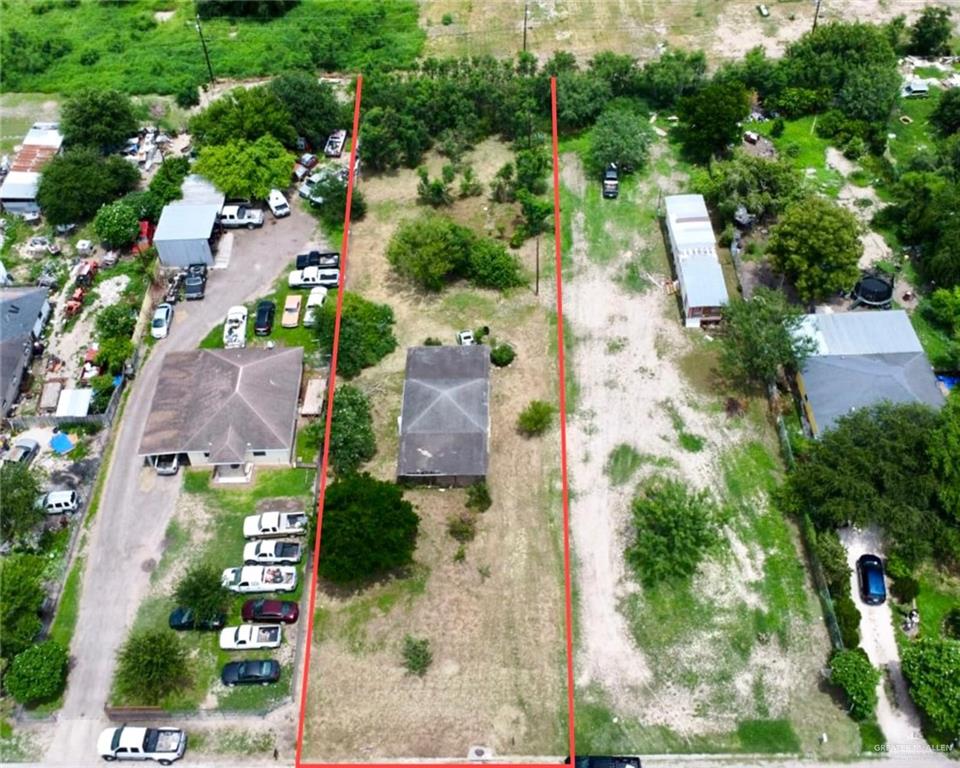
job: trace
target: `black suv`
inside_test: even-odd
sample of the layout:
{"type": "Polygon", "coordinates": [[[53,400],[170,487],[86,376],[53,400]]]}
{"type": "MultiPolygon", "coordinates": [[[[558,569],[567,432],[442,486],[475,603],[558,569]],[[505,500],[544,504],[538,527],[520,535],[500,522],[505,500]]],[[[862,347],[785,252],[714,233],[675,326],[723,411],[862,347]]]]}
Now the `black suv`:
{"type": "Polygon", "coordinates": [[[337,252],[321,252],[313,250],[307,253],[298,254],[296,258],[296,269],[300,270],[312,266],[328,268],[338,268],[340,263],[340,254],[337,252]]]}
{"type": "Polygon", "coordinates": [[[254,328],[255,335],[264,336],[269,335],[272,331],[276,310],[276,306],[274,302],[266,300],[262,300],[257,304],[254,328]]]}
{"type": "Polygon", "coordinates": [[[205,294],[205,286],[207,278],[207,269],[206,265],[200,264],[192,264],[187,267],[186,276],[184,279],[184,300],[200,300],[204,298],[205,294]]]}

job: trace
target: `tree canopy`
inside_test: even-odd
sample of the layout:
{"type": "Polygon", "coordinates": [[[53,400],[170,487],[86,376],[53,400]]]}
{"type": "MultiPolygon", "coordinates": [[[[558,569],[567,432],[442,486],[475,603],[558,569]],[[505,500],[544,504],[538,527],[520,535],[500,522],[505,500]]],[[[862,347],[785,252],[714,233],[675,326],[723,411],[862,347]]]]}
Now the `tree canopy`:
{"type": "Polygon", "coordinates": [[[26,649],[15,657],[8,672],[4,676],[4,686],[17,701],[23,704],[28,704],[53,699],[63,688],[66,677],[68,660],[67,652],[58,642],[47,640],[26,649]]]}
{"type": "Polygon", "coordinates": [[[196,622],[212,621],[225,612],[230,602],[230,593],[221,583],[221,571],[211,563],[194,562],[176,584],[174,595],[179,605],[192,611],[196,622]]]}
{"type": "Polygon", "coordinates": [[[213,102],[204,110],[189,120],[189,131],[199,146],[222,145],[237,141],[256,142],[263,137],[270,136],[285,146],[294,147],[296,136],[290,111],[275,91],[265,86],[252,88],[236,88],[213,102]]]}
{"type": "Polygon", "coordinates": [[[321,544],[322,552],[318,565],[319,576],[337,583],[349,583],[382,575],[412,562],[420,520],[410,502],[403,498],[403,490],[394,484],[378,480],[365,473],[340,477],[327,488],[324,507],[321,544]]]}
{"type": "MultiPolygon", "coordinates": [[[[956,523],[960,528],[960,391],[955,389],[948,399],[940,415],[940,422],[931,439],[929,449],[931,462],[938,479],[937,493],[944,511],[953,514],[956,523]]],[[[955,290],[960,300],[960,288],[955,290]]]]}
{"type": "Polygon", "coordinates": [[[901,652],[903,674],[909,682],[911,697],[938,730],[946,734],[960,733],[960,675],[956,674],[960,666],[960,641],[947,639],[922,638],[906,645],[901,652]]]}
{"type": "MultiPolygon", "coordinates": [[[[362,369],[374,365],[396,348],[397,342],[393,332],[394,316],[390,306],[372,302],[353,292],[344,291],[340,332],[337,373],[346,378],[352,378],[360,373],[362,369]]],[[[332,354],[332,349],[336,315],[336,301],[326,301],[320,311],[316,331],[322,351],[332,354]]]]}
{"type": "Polygon", "coordinates": [[[937,128],[941,135],[947,136],[960,131],[960,89],[952,88],[942,93],[934,110],[930,116],[930,120],[937,128]]]}
{"type": "Polygon", "coordinates": [[[11,554],[0,558],[0,632],[3,638],[0,653],[3,659],[10,660],[31,646],[42,628],[39,613],[45,597],[41,581],[43,564],[40,557],[26,554],[11,554]]]}
{"type": "Polygon", "coordinates": [[[130,703],[142,705],[155,705],[160,703],[165,696],[183,687],[189,677],[187,652],[177,636],[168,630],[156,630],[142,629],[133,631],[119,651],[116,673],[116,685],[119,693],[130,703]]]}
{"type": "Polygon", "coordinates": [[[93,216],[101,206],[134,189],[140,177],[139,170],[119,156],[101,157],[96,150],[88,148],[77,148],[55,157],[45,166],[37,191],[37,200],[48,222],[55,225],[81,222],[93,216]]]}
{"type": "Polygon", "coordinates": [[[649,138],[644,121],[631,111],[619,109],[604,111],[596,122],[591,133],[589,157],[590,170],[598,174],[610,163],[615,163],[622,174],[627,174],[642,168],[646,161],[648,152],[649,138]]]}
{"type": "Polygon", "coordinates": [[[31,531],[43,518],[43,512],[36,507],[36,502],[41,493],[40,479],[35,469],[20,463],[4,462],[0,467],[0,487],[3,491],[3,513],[0,517],[0,535],[4,541],[16,541],[31,531]]]}
{"type": "Polygon", "coordinates": [[[782,159],[772,160],[736,151],[730,160],[713,161],[707,169],[695,169],[692,175],[691,183],[693,190],[703,195],[709,204],[716,209],[725,223],[732,222],[737,209],[742,206],[751,214],[762,220],[779,215],[789,204],[798,200],[803,195],[804,177],[792,162],[782,159]]]}
{"type": "MultiPolygon", "coordinates": [[[[376,444],[369,398],[360,388],[347,384],[342,384],[335,390],[330,442],[330,463],[338,476],[354,472],[365,462],[370,460],[376,454],[376,444]]],[[[317,420],[318,447],[322,450],[325,419],[322,417],[317,420]]]]}
{"type": "Polygon", "coordinates": [[[61,108],[60,128],[66,144],[72,146],[87,146],[104,153],[121,145],[137,132],[139,126],[130,97],[115,90],[80,89],[66,98],[61,108]]]}
{"type": "Polygon", "coordinates": [[[774,269],[791,280],[802,298],[809,300],[821,299],[842,290],[851,290],[859,275],[858,264],[863,252],[863,245],[859,238],[859,226],[853,214],[830,201],[819,197],[808,197],[789,206],[771,231],[767,247],[774,269]]]}
{"type": "Polygon", "coordinates": [[[297,71],[283,74],[271,81],[269,88],[279,99],[291,117],[291,122],[297,135],[305,138],[314,148],[322,148],[329,134],[343,126],[346,116],[331,86],[317,81],[316,77],[306,72],[297,71]]]}
{"type": "Polygon", "coordinates": [[[946,7],[926,6],[922,10],[919,16],[911,27],[910,42],[910,53],[920,56],[942,56],[950,54],[950,40],[953,33],[951,18],[952,10],[946,7]]]}
{"type": "Polygon", "coordinates": [[[229,197],[266,199],[271,189],[276,188],[284,189],[288,186],[293,165],[293,158],[276,139],[269,135],[264,135],[252,142],[240,139],[220,145],[206,146],[201,149],[194,167],[195,171],[208,179],[229,197]]]}
{"type": "Polygon", "coordinates": [[[727,153],[730,145],[739,137],[741,123],[749,113],[749,96],[743,85],[738,82],[713,82],[692,95],[683,97],[677,104],[677,113],[680,119],[681,138],[688,153],[695,158],[707,159],[712,155],[723,155],[727,153]]]}
{"type": "Polygon", "coordinates": [[[94,229],[99,239],[111,248],[125,248],[135,241],[139,233],[139,221],[138,212],[125,198],[115,202],[102,206],[94,218],[94,229]]]}
{"type": "Polygon", "coordinates": [[[659,59],[644,64],[641,77],[643,93],[656,107],[668,107],[673,105],[680,99],[693,93],[703,85],[707,66],[706,56],[703,51],[686,52],[681,50],[664,52],[659,59]]]}

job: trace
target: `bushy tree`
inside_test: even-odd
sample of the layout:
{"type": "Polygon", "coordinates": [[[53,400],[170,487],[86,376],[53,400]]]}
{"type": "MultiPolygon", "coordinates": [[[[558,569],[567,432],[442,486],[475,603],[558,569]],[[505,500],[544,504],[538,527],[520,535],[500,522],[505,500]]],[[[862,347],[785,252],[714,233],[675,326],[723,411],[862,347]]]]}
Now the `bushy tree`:
{"type": "Polygon", "coordinates": [[[315,76],[306,72],[298,71],[283,74],[271,81],[269,88],[276,95],[286,108],[290,116],[296,134],[307,139],[312,146],[322,148],[329,134],[341,127],[345,117],[344,112],[337,99],[332,87],[328,84],[319,82],[315,76]]]}
{"type": "Polygon", "coordinates": [[[364,162],[373,172],[394,169],[402,165],[413,167],[419,164],[423,154],[430,144],[430,137],[423,124],[408,113],[399,111],[389,106],[382,107],[374,106],[367,111],[361,126],[361,135],[364,162]]]}
{"type": "Polygon", "coordinates": [[[885,64],[877,64],[870,66],[862,66],[849,70],[837,95],[837,106],[848,119],[885,124],[895,106],[901,85],[901,78],[897,70],[885,64]]]}
{"type": "Polygon", "coordinates": [[[601,114],[594,126],[591,134],[590,155],[590,169],[598,174],[610,163],[615,163],[622,174],[628,174],[643,167],[647,158],[649,139],[645,124],[635,113],[625,110],[608,110],[601,114]]]}
{"type": "Polygon", "coordinates": [[[650,587],[665,581],[683,580],[691,577],[708,551],[719,541],[719,510],[706,491],[695,492],[688,489],[680,480],[658,477],[645,481],[631,507],[634,539],[626,551],[626,559],[644,585],[650,587]]]}
{"type": "Polygon", "coordinates": [[[81,222],[93,216],[101,206],[132,190],[139,180],[139,171],[127,161],[117,156],[103,158],[95,150],[88,148],[77,148],[55,157],[45,166],[37,189],[37,200],[48,222],[55,225],[81,222]]]}
{"type": "Polygon", "coordinates": [[[136,325],[137,316],[134,307],[122,301],[103,308],[97,314],[95,318],[95,327],[98,337],[101,341],[113,338],[128,338],[132,335],[136,325]]]}
{"type": "Polygon", "coordinates": [[[641,81],[641,75],[636,61],[632,56],[619,54],[609,51],[603,51],[594,56],[589,65],[590,71],[594,76],[606,82],[613,97],[637,95],[640,91],[641,81]]]}
{"type": "Polygon", "coordinates": [[[40,479],[35,469],[20,463],[4,462],[0,467],[0,485],[3,497],[3,512],[0,516],[0,534],[4,541],[16,541],[34,529],[43,518],[43,512],[35,506],[41,491],[40,479]]]}
{"type": "Polygon", "coordinates": [[[858,264],[863,252],[863,245],[859,238],[859,226],[853,214],[830,201],[819,197],[809,197],[789,206],[771,231],[767,247],[774,269],[790,279],[803,299],[812,301],[852,288],[860,274],[858,264]]]}
{"type": "Polygon", "coordinates": [[[861,648],[841,651],[832,656],[830,663],[831,681],[843,690],[849,703],[851,717],[857,720],[868,719],[874,712],[878,701],[877,688],[880,681],[880,670],[873,666],[861,648]]]}
{"type": "Polygon", "coordinates": [[[553,420],[554,408],[552,404],[539,400],[532,400],[520,414],[518,418],[517,428],[520,433],[528,437],[539,435],[545,432],[550,426],[553,420]]]}
{"type": "Polygon", "coordinates": [[[66,651],[59,643],[50,640],[31,646],[15,657],[9,670],[4,676],[4,685],[8,692],[21,704],[29,704],[51,699],[57,695],[63,688],[66,678],[68,659],[66,651]]]}
{"type": "MultiPolygon", "coordinates": [[[[947,513],[952,513],[956,522],[960,527],[960,391],[954,390],[940,414],[940,422],[931,439],[929,449],[931,462],[934,468],[938,482],[937,493],[943,508],[947,513]]],[[[956,291],[960,293],[960,287],[956,291]]]]}
{"type": "Polygon", "coordinates": [[[960,89],[952,88],[942,93],[938,102],[929,119],[944,137],[960,131],[960,89]]]}
{"type": "Polygon", "coordinates": [[[706,57],[703,51],[686,52],[682,51],[667,51],[658,59],[644,65],[641,79],[643,92],[656,107],[668,107],[673,105],[680,99],[698,90],[703,84],[707,66],[706,57]]]}
{"type": "Polygon", "coordinates": [[[189,679],[188,668],[188,655],[177,636],[169,630],[134,630],[119,651],[116,675],[116,689],[128,702],[146,705],[158,705],[165,696],[184,687],[189,679]]]}
{"type": "MultiPolygon", "coordinates": [[[[549,229],[549,217],[553,211],[553,203],[548,199],[536,196],[521,188],[517,193],[517,199],[521,207],[522,225],[517,232],[522,236],[533,237],[549,229]]],[[[517,245],[514,241],[510,245],[517,245]]]]}
{"type": "Polygon", "coordinates": [[[76,91],[65,100],[61,108],[60,128],[66,144],[73,146],[86,146],[105,153],[120,146],[139,129],[130,97],[115,90],[97,90],[85,88],[76,91]]]}
{"type": "Polygon", "coordinates": [[[540,195],[546,192],[546,178],[550,165],[550,159],[541,144],[531,148],[521,150],[516,153],[514,165],[515,169],[515,190],[525,190],[532,195],[540,195]]]}
{"type": "Polygon", "coordinates": [[[910,53],[920,56],[942,56],[951,54],[949,43],[953,33],[951,20],[952,12],[949,7],[925,6],[912,26],[910,37],[910,53]]]}
{"type": "Polygon", "coordinates": [[[163,205],[178,199],[182,198],[182,185],[185,178],[190,173],[190,160],[186,157],[175,157],[165,159],[151,180],[148,190],[155,195],[163,205]]]}
{"type": "MultiPolygon", "coordinates": [[[[320,219],[330,227],[342,227],[345,219],[348,185],[335,176],[331,175],[317,182],[312,188],[310,206],[319,213],[320,219]]],[[[365,199],[360,189],[355,186],[352,191],[351,204],[351,221],[360,221],[365,217],[367,206],[365,199]]]]}
{"type": "Polygon", "coordinates": [[[264,137],[270,137],[288,148],[295,145],[296,137],[290,112],[275,91],[265,86],[251,88],[236,88],[213,102],[203,111],[191,118],[188,125],[191,135],[197,144],[204,147],[239,142],[254,143],[264,137]]]}
{"type": "Polygon", "coordinates": [[[573,72],[560,72],[557,76],[557,117],[559,127],[563,130],[583,128],[593,122],[603,107],[611,98],[610,88],[606,82],[587,73],[573,72]]]}
{"type": "MultiPolygon", "coordinates": [[[[376,454],[376,444],[369,398],[361,389],[347,384],[342,384],[336,390],[334,397],[333,414],[331,422],[330,462],[337,476],[353,473],[364,463],[370,460],[376,454]]],[[[319,432],[318,447],[321,451],[323,447],[323,432],[319,432]]],[[[316,424],[325,424],[322,417],[316,424]]]]}
{"type": "Polygon", "coordinates": [[[209,562],[198,561],[191,564],[177,583],[173,593],[178,605],[191,610],[197,623],[212,621],[226,612],[230,601],[230,593],[221,583],[221,570],[209,562]]]}
{"type": "Polygon", "coordinates": [[[0,645],[0,657],[9,661],[32,645],[41,629],[39,613],[45,597],[41,579],[43,563],[40,557],[26,554],[9,554],[0,559],[0,635],[3,641],[0,645]]]}
{"type": "Polygon", "coordinates": [[[130,207],[135,213],[139,220],[144,220],[156,223],[158,222],[164,206],[163,201],[153,192],[148,189],[129,193],[120,200],[130,207]]]}
{"type": "Polygon", "coordinates": [[[340,477],[327,487],[323,512],[321,548],[318,570],[320,576],[336,583],[350,583],[383,575],[412,562],[420,520],[411,503],[404,498],[402,490],[394,484],[378,480],[364,473],[340,477]]]}
{"type": "Polygon", "coordinates": [[[692,95],[682,98],[677,105],[677,113],[680,119],[681,136],[686,150],[692,157],[704,160],[713,155],[723,155],[727,153],[731,144],[739,137],[741,123],[749,113],[749,99],[746,89],[738,82],[714,82],[692,95]]]}
{"type": "Polygon", "coordinates": [[[275,138],[266,134],[252,143],[242,139],[219,145],[203,147],[200,151],[194,167],[195,171],[208,179],[229,197],[265,199],[273,188],[285,188],[289,182],[294,159],[275,138]]]}
{"type": "Polygon", "coordinates": [[[814,351],[815,343],[808,337],[798,333],[803,316],[798,309],[790,306],[781,292],[761,287],[757,289],[749,301],[733,301],[723,309],[724,332],[721,338],[720,367],[725,376],[740,386],[746,388],[763,387],[775,381],[781,367],[799,368],[808,355],[814,351]]]}
{"type": "Polygon", "coordinates": [[[102,206],[95,216],[94,223],[94,229],[99,239],[111,248],[123,249],[135,241],[139,233],[139,219],[136,211],[124,198],[115,202],[102,206]]]}
{"type": "MultiPolygon", "coordinates": [[[[102,366],[110,375],[106,377],[108,381],[99,386],[92,387],[103,392],[112,392],[113,386],[112,377],[122,373],[125,362],[133,355],[134,347],[132,340],[128,337],[113,336],[115,337],[105,338],[100,341],[96,360],[98,365],[102,366]]],[[[109,399],[108,393],[103,401],[104,407],[109,399]]]]}
{"type": "Polygon", "coordinates": [[[960,676],[957,672],[960,668],[960,641],[946,639],[922,638],[906,645],[901,652],[902,670],[910,686],[911,697],[934,726],[944,734],[957,734],[960,730],[960,676]]]}
{"type": "Polygon", "coordinates": [[[197,0],[196,7],[198,15],[204,18],[213,18],[225,16],[231,18],[244,17],[265,20],[283,15],[300,4],[300,0],[197,0]]]}
{"type": "Polygon", "coordinates": [[[417,189],[418,202],[437,208],[443,206],[450,206],[453,202],[453,196],[450,189],[450,185],[454,177],[452,166],[445,165],[441,177],[430,179],[428,169],[423,165],[416,170],[419,178],[417,189]]]}
{"type": "Polygon", "coordinates": [[[724,223],[732,222],[737,209],[742,206],[760,221],[780,214],[789,204],[798,200],[803,194],[804,178],[793,162],[781,159],[773,160],[736,151],[730,160],[713,161],[707,169],[696,169],[692,175],[691,182],[693,190],[703,195],[709,204],[718,211],[724,223]]]}
{"type": "MultiPolygon", "coordinates": [[[[364,368],[374,365],[396,348],[397,342],[393,333],[394,317],[390,306],[369,301],[357,294],[345,290],[343,298],[337,373],[346,378],[353,378],[364,368]]],[[[332,354],[332,349],[337,301],[327,301],[319,313],[316,331],[322,350],[332,354]]]]}

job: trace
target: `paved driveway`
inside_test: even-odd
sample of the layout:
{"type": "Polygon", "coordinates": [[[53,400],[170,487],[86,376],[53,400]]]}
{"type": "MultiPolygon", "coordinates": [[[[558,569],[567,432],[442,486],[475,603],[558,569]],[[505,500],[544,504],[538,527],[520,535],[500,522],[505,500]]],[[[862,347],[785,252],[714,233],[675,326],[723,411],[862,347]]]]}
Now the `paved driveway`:
{"type": "Polygon", "coordinates": [[[231,305],[245,302],[266,291],[313,234],[316,221],[295,207],[291,216],[276,223],[270,216],[261,230],[237,232],[228,270],[212,270],[204,301],[178,304],[170,337],[157,343],[134,381],[118,431],[97,517],[89,534],[77,625],[71,648],[74,665],[70,672],[65,699],[46,758],[46,765],[66,765],[99,764],[93,753],[97,733],[106,723],[102,710],[109,694],[116,652],[125,638],[149,584],[149,573],[162,555],[164,535],[179,495],[181,476],[160,477],[140,463],[136,455],[162,361],[167,352],[194,349],[231,305]]]}

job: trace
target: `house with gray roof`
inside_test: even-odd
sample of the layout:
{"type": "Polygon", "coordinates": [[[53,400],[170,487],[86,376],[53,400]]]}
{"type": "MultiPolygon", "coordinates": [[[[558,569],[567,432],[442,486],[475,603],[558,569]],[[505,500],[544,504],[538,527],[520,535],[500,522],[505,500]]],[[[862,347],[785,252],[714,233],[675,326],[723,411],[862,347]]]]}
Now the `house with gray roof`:
{"type": "Polygon", "coordinates": [[[716,323],[720,321],[722,309],[729,301],[726,285],[716,249],[715,238],[703,195],[671,195],[665,198],[666,224],[680,289],[685,327],[699,327],[704,323],[716,323]]]}
{"type": "Polygon", "coordinates": [[[163,361],[138,453],[149,462],[162,455],[176,454],[192,466],[235,467],[255,464],[290,465],[295,439],[298,403],[303,361],[303,348],[249,348],[202,350],[168,353],[163,361]]]}
{"type": "Polygon", "coordinates": [[[13,288],[0,288],[0,415],[6,416],[18,397],[23,376],[32,359],[34,343],[40,338],[51,311],[48,299],[48,288],[23,287],[13,288]]]}
{"type": "Polygon", "coordinates": [[[463,486],[485,479],[487,473],[490,429],[489,400],[490,349],[485,345],[413,347],[408,350],[399,431],[398,481],[463,486]]]}
{"type": "Polygon", "coordinates": [[[938,408],[944,404],[944,396],[905,311],[868,311],[807,315],[797,332],[811,338],[816,349],[805,362],[797,376],[797,383],[806,417],[815,436],[833,427],[840,418],[859,409],[887,401],[894,403],[922,403],[938,408]]]}

